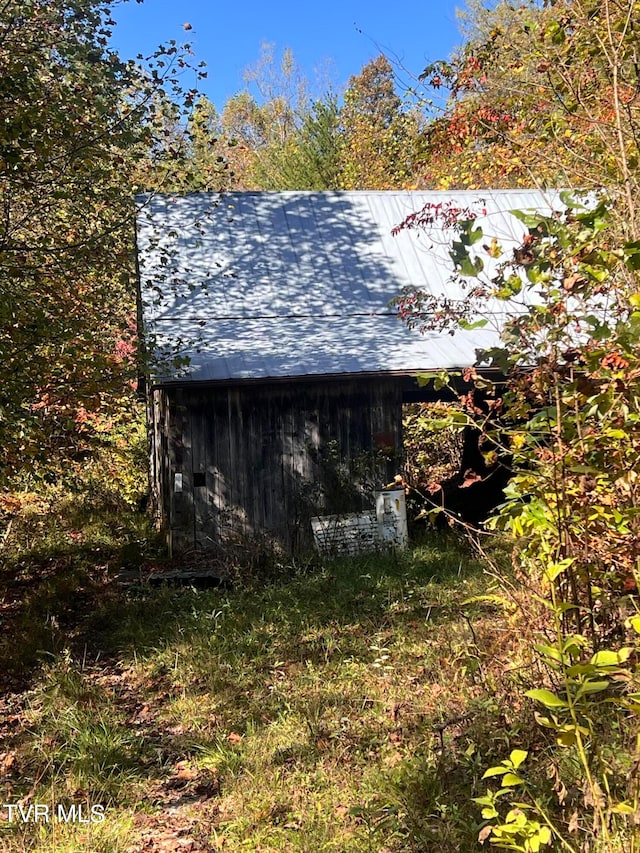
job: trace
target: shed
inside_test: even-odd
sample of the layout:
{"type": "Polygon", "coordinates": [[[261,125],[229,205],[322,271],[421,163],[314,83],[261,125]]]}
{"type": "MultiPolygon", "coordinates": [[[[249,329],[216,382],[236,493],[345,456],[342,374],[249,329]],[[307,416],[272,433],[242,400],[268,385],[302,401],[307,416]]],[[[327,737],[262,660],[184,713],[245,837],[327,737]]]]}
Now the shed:
{"type": "Polygon", "coordinates": [[[520,244],[524,226],[508,211],[534,209],[548,213],[559,204],[556,192],[484,190],[476,192],[250,192],[222,194],[157,195],[141,198],[137,226],[141,327],[151,366],[147,381],[153,499],[172,551],[202,548],[237,537],[268,536],[290,551],[305,549],[311,541],[311,516],[360,510],[370,504],[372,491],[393,479],[402,464],[402,404],[418,397],[416,375],[474,365],[477,350],[496,345],[500,317],[497,303],[492,328],[446,333],[421,334],[402,323],[390,301],[412,285],[454,299],[464,297],[460,284],[451,280],[450,236],[436,224],[429,234],[403,230],[394,237],[392,229],[427,204],[453,204],[476,211],[485,233],[498,236],[503,246],[520,244]]]}

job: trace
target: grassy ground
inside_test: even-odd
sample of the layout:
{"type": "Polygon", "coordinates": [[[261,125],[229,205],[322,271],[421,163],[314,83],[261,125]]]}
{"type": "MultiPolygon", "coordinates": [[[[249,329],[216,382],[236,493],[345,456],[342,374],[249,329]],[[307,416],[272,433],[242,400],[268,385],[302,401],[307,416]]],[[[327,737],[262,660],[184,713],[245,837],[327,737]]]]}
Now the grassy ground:
{"type": "MultiPolygon", "coordinates": [[[[7,682],[0,747],[3,803],[71,806],[104,806],[104,820],[85,823],[35,820],[0,822],[2,850],[73,851],[333,851],[337,853],[476,850],[481,819],[470,797],[483,792],[482,772],[520,743],[518,730],[511,727],[515,698],[504,693],[504,669],[517,683],[517,665],[506,615],[490,603],[469,602],[492,584],[468,550],[454,540],[437,538],[401,557],[383,556],[338,561],[325,565],[272,565],[266,581],[253,577],[234,589],[123,588],[87,567],[99,563],[91,545],[82,557],[54,560],[37,585],[20,590],[20,605],[4,612],[11,629],[2,640],[7,682]]],[[[122,554],[101,554],[106,567],[122,561],[122,554]]]]}

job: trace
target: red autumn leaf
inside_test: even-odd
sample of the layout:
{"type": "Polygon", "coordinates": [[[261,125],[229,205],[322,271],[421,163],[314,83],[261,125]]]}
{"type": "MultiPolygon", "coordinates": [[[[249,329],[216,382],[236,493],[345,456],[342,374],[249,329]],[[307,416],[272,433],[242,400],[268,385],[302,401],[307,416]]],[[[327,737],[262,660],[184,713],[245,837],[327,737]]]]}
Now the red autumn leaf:
{"type": "Polygon", "coordinates": [[[471,469],[467,469],[467,471],[465,471],[463,483],[461,484],[460,488],[466,488],[472,485],[472,484],[481,480],[481,476],[471,469]]]}

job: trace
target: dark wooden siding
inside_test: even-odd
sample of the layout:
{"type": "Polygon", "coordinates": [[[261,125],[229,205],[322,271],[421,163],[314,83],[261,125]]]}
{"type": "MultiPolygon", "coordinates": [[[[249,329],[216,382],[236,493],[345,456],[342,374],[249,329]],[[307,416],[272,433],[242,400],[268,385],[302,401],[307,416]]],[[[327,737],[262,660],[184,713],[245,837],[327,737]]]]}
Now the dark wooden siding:
{"type": "Polygon", "coordinates": [[[152,471],[154,490],[173,549],[206,548],[219,541],[267,533],[284,547],[295,551],[310,547],[310,517],[319,513],[356,511],[371,504],[371,492],[389,481],[398,470],[402,447],[401,424],[402,389],[396,377],[358,379],[203,388],[195,386],[154,391],[152,397],[153,426],[152,471]],[[176,474],[182,476],[182,491],[176,491],[176,474]]]}

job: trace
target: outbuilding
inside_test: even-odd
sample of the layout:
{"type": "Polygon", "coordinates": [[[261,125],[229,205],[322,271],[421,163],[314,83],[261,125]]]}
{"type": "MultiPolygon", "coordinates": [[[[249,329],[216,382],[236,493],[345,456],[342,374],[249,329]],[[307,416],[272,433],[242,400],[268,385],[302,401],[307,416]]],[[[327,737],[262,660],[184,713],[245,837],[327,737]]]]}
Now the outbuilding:
{"type": "Polygon", "coordinates": [[[389,482],[402,467],[402,405],[422,397],[416,376],[476,364],[476,351],[496,345],[500,317],[483,329],[421,333],[400,321],[392,300],[413,286],[454,300],[465,298],[463,283],[452,277],[451,234],[438,218],[428,233],[394,228],[422,208],[454,205],[475,211],[485,234],[497,236],[504,248],[521,242],[525,226],[508,211],[534,209],[549,213],[557,203],[557,195],[525,190],[461,192],[250,192],[222,194],[155,195],[140,199],[137,227],[141,330],[150,365],[147,381],[153,499],[171,550],[206,549],[218,543],[244,537],[267,537],[288,551],[303,551],[311,542],[310,518],[317,515],[356,511],[371,505],[373,491],[389,482]]]}

